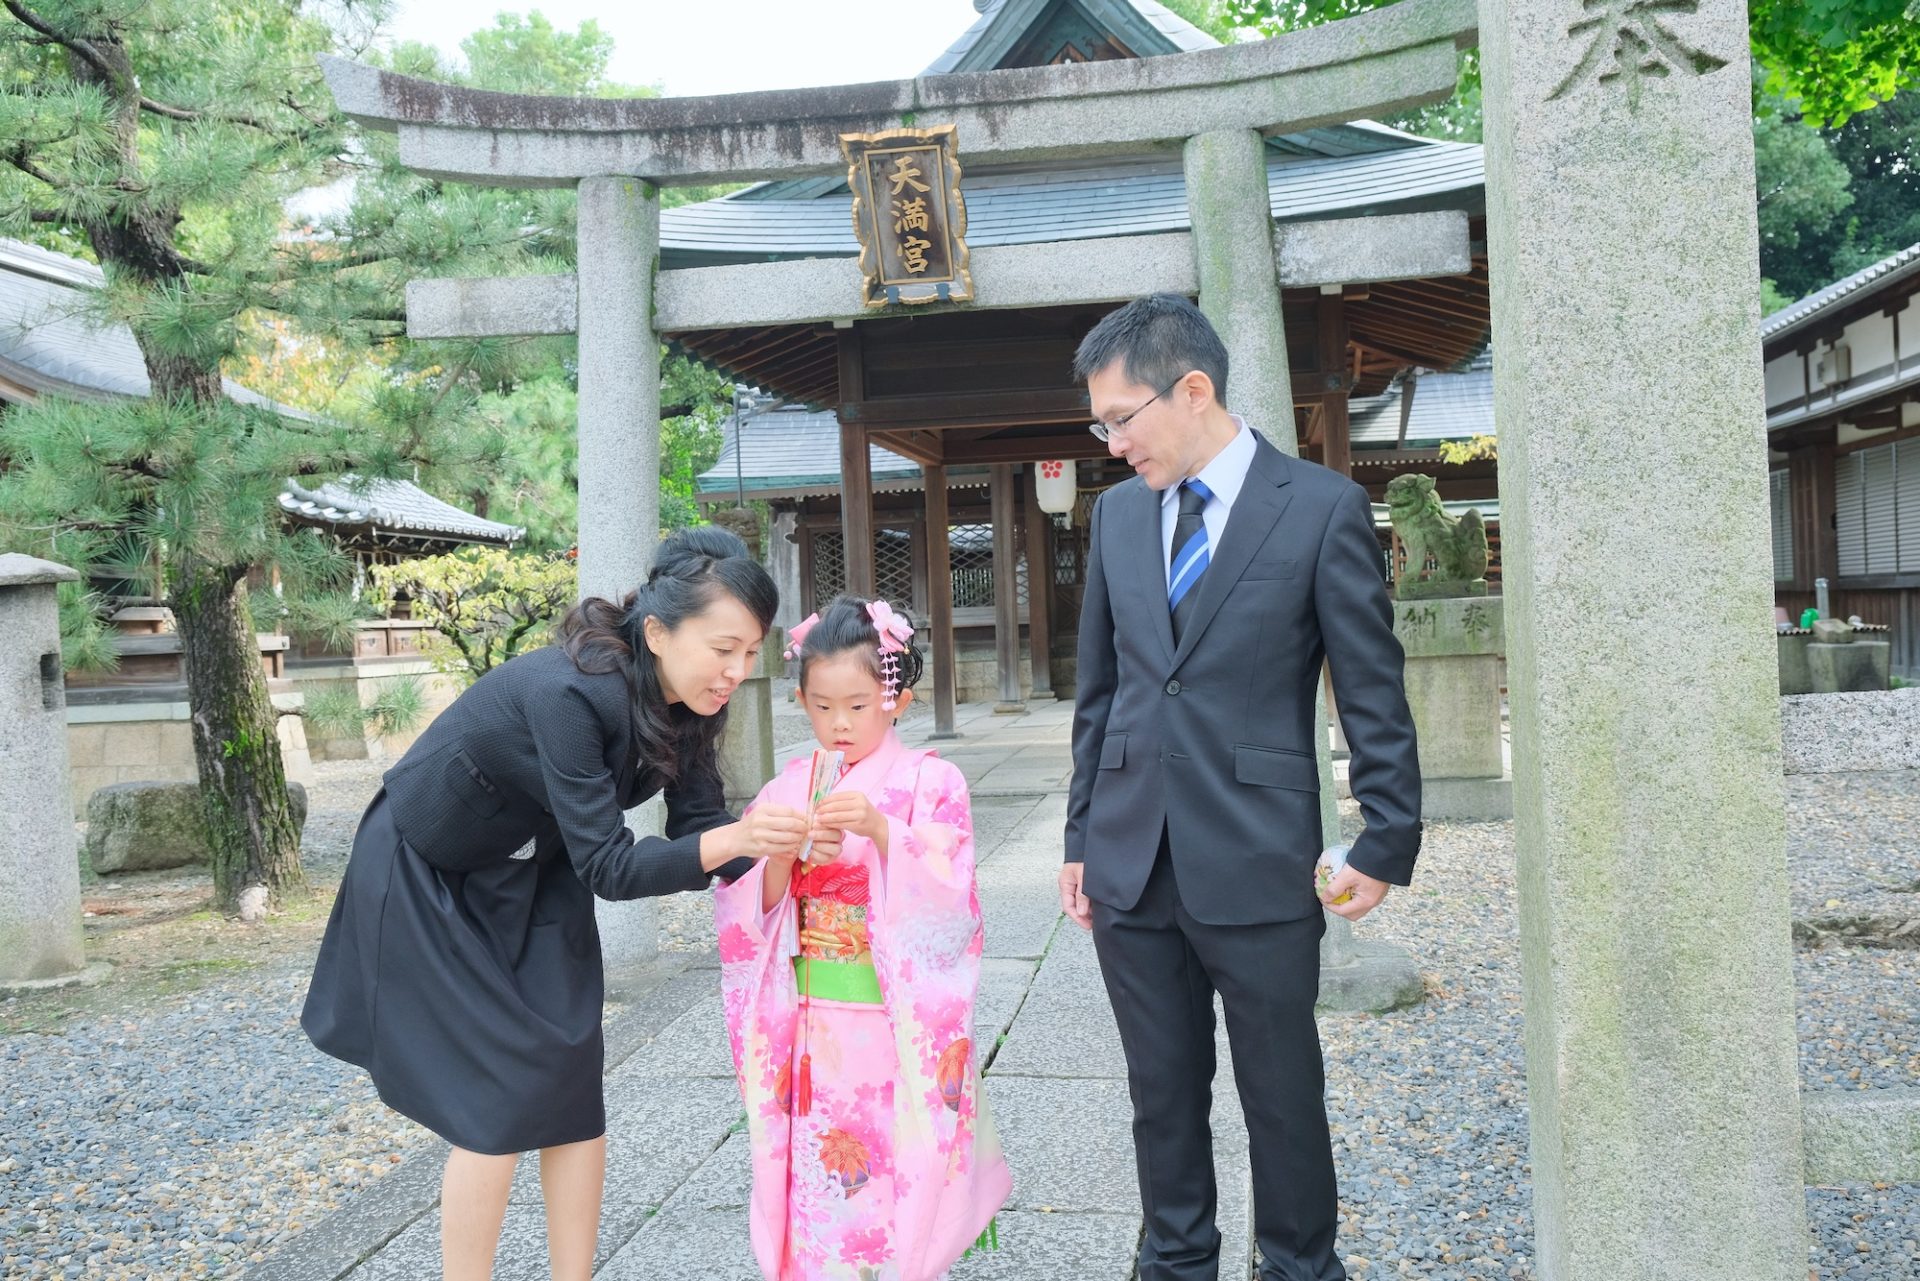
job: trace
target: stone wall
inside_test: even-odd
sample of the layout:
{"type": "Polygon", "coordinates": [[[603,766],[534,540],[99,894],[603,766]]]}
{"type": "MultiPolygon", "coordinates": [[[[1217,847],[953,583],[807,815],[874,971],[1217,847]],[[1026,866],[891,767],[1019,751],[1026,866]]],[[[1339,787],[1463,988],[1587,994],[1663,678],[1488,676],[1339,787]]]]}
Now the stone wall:
{"type": "MultiPolygon", "coordinates": [[[[84,818],[88,798],[98,787],[133,781],[195,782],[198,777],[186,702],[106,701],[91,697],[84,703],[69,703],[66,712],[67,740],[71,766],[71,799],[75,819],[84,818]]],[[[312,770],[303,720],[284,715],[277,724],[287,779],[304,783],[312,782],[312,770]]],[[[271,695],[277,708],[298,707],[303,695],[277,681],[271,695]]]]}

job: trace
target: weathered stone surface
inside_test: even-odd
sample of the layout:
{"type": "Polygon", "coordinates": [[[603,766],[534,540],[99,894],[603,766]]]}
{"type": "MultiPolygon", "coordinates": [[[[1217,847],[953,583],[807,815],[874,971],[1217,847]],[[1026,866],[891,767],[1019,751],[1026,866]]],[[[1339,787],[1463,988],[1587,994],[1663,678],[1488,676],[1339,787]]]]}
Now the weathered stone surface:
{"type": "Polygon", "coordinates": [[[1465,597],[1398,601],[1394,606],[1394,631],[1409,659],[1504,654],[1506,645],[1504,601],[1499,597],[1465,597]]]}
{"type": "Polygon", "coordinates": [[[1805,1180],[1810,1184],[1920,1181],[1920,1088],[1862,1091],[1820,1091],[1803,1094],[1803,1128],[1805,1139],[1805,1180]]]}
{"type": "Polygon", "coordinates": [[[1280,282],[1285,286],[1298,287],[1458,275],[1472,270],[1468,215],[1461,209],[1435,212],[1283,224],[1274,230],[1274,250],[1280,282]]]}
{"type": "Polygon", "coordinates": [[[1377,941],[1355,940],[1351,962],[1341,966],[1322,965],[1316,1009],[1323,1013],[1381,1013],[1419,1003],[1424,998],[1424,984],[1416,964],[1404,947],[1377,941]]]}
{"type": "Polygon", "coordinates": [[[401,162],[428,176],[506,185],[560,185],[596,175],[626,173],[679,184],[845,172],[838,136],[896,127],[908,117],[918,127],[955,124],[970,164],[1117,153],[1224,127],[1286,132],[1414,107],[1452,93],[1459,45],[1474,29],[1474,14],[1466,0],[1411,0],[1391,8],[1280,38],[1154,58],[1092,62],[814,89],[689,98],[606,100],[527,97],[458,88],[404,77],[333,57],[320,60],[341,109],[370,127],[397,129],[401,162]]]}
{"type": "Polygon", "coordinates": [[[1499,777],[1504,769],[1498,676],[1499,658],[1494,654],[1459,657],[1409,658],[1405,665],[1406,694],[1416,725],[1419,764],[1422,780],[1499,777]]]}
{"type": "Polygon", "coordinates": [[[1125,1079],[1124,1055],[1089,933],[1073,924],[1059,928],[1030,990],[993,1064],[994,1075],[1125,1079]],[[1086,1000],[1087,992],[1099,993],[1102,999],[1086,1000]]]}
{"type": "Polygon", "coordinates": [[[990,1073],[985,1078],[993,1116],[1014,1175],[1015,1189],[1008,1208],[1065,1211],[1109,1211],[1139,1204],[1135,1155],[1129,1134],[1132,1106],[1124,1079],[1076,1080],[1002,1076],[990,1073]],[[1112,1125],[1115,1116],[1128,1119],[1126,1124],[1112,1125]]]}
{"type": "Polygon", "coordinates": [[[0,555],[0,982],[54,980],[81,972],[84,968],[78,872],[70,814],[65,698],[55,585],[79,578],[66,566],[18,554],[0,555]]]}
{"type": "Polygon", "coordinates": [[[1785,770],[1790,774],[1920,768],[1920,687],[1868,692],[1813,694],[1781,699],[1785,770]]]}
{"type": "MultiPolygon", "coordinates": [[[[163,782],[128,782],[100,788],[88,799],[86,852],[93,871],[102,874],[165,869],[207,862],[209,845],[200,787],[197,783],[163,782]]],[[[304,829],[308,806],[305,785],[291,780],[286,784],[296,831],[304,829]]]]}
{"type": "MultiPolygon", "coordinates": [[[[842,257],[663,270],[657,281],[656,326],[662,331],[859,319],[950,310],[986,310],[1119,302],[1156,291],[1192,294],[1198,291],[1191,236],[1182,230],[1162,234],[977,247],[970,252],[976,298],[966,304],[868,309],[861,304],[858,260],[842,257]]],[[[1351,283],[1453,274],[1469,269],[1465,213],[1443,212],[1288,223],[1276,230],[1276,270],[1282,287],[1303,287],[1335,280],[1351,283]]],[[[417,338],[563,334],[577,329],[577,289],[570,275],[479,279],[435,279],[410,282],[407,292],[408,333],[417,338]]]]}
{"type": "Polygon", "coordinates": [[[1510,685],[1514,712],[1515,815],[1538,1275],[1560,1281],[1805,1281],[1807,1265],[1775,654],[1765,623],[1773,615],[1761,382],[1746,4],[1707,0],[1663,16],[1659,43],[1647,45],[1627,7],[1480,0],[1496,381],[1510,685]]]}
{"type": "Polygon", "coordinates": [[[1509,820],[1514,816],[1512,775],[1503,776],[1440,778],[1422,779],[1422,817],[1464,822],[1485,822],[1509,820]]]}
{"type": "Polygon", "coordinates": [[[1852,639],[1853,633],[1848,631],[1849,640],[1841,643],[1823,643],[1817,639],[1805,647],[1811,691],[1817,693],[1854,692],[1884,690],[1890,687],[1890,642],[1852,639]]]}
{"type": "MultiPolygon", "coordinates": [[[[737,1089],[732,1078],[660,1079],[629,1074],[624,1069],[607,1078],[607,1151],[606,1204],[658,1205],[677,1189],[727,1138],[733,1119],[740,1111],[737,1089]]],[[[541,1202],[537,1155],[521,1158],[510,1198],[517,1204],[536,1205],[541,1202]]]]}
{"type": "Polygon", "coordinates": [[[771,678],[767,674],[768,651],[763,650],[760,673],[742,682],[729,701],[726,723],[719,742],[720,763],[728,804],[736,807],[752,800],[775,773],[771,678]]]}
{"type": "MultiPolygon", "coordinates": [[[[1215,130],[1188,139],[1184,152],[1185,181],[1199,284],[1199,304],[1227,348],[1230,366],[1226,403],[1252,426],[1272,438],[1293,436],[1293,394],[1275,265],[1263,138],[1250,130],[1215,130]]],[[[1291,443],[1279,446],[1292,454],[1298,448],[1291,443]]]]}
{"type": "MultiPolygon", "coordinates": [[[[650,323],[658,254],[659,193],[650,183],[606,170],[579,183],[577,240],[579,345],[578,456],[580,526],[577,540],[580,595],[619,599],[645,581],[659,538],[659,344],[650,323]]],[[[656,949],[657,913],[650,900],[595,904],[603,955],[612,979],[649,959],[656,949]]],[[[641,836],[662,831],[665,810],[658,798],[629,815],[629,823],[641,836]]]]}
{"type": "Polygon", "coordinates": [[[466,279],[454,278],[412,280],[406,288],[406,311],[410,336],[417,338],[554,335],[575,333],[578,326],[578,285],[572,275],[466,279]]]}

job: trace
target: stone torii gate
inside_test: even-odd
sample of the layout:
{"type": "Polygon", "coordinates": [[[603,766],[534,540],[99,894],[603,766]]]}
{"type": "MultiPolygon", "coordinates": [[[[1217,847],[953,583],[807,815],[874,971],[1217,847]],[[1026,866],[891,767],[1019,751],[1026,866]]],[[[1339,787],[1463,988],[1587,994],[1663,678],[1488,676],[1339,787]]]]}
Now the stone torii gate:
{"type": "Polygon", "coordinates": [[[1405,0],[1385,10],[1272,40],[1158,57],[709,98],[602,101],[544,99],[461,90],[329,60],[326,71],[343,112],[398,134],[401,161],[436,178],[502,185],[578,185],[577,276],[413,283],[407,297],[415,336],[579,333],[582,592],[616,593],[642,577],[657,536],[657,334],[693,328],[867,319],[852,260],[824,259],[658,271],[658,186],[842,173],[840,134],[952,123],[970,166],[1177,147],[1184,156],[1192,234],[975,249],[976,308],[1116,301],[1160,288],[1198,295],[1232,355],[1237,405],[1255,423],[1289,422],[1293,404],[1278,285],[1429,275],[1466,250],[1456,226],[1433,219],[1271,229],[1261,137],[1404,109],[1451,93],[1460,47],[1482,42],[1506,584],[1527,1053],[1539,1272],[1544,1281],[1801,1281],[1806,1251],[1765,486],[1745,8],[1738,0],[1690,0],[1653,9],[1621,0],[1425,0],[1405,0]]]}

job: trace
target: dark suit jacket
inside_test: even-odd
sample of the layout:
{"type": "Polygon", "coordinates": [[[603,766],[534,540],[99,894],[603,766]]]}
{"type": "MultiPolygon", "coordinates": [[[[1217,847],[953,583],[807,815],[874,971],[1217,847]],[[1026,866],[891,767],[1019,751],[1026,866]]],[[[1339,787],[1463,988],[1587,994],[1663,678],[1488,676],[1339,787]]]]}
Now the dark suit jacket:
{"type": "MultiPolygon", "coordinates": [[[[557,647],[546,647],[515,658],[482,676],[436,719],[383,779],[391,814],[404,841],[431,864],[449,871],[465,871],[505,861],[532,843],[540,850],[563,841],[567,857],[586,886],[601,898],[620,900],[704,888],[711,877],[700,867],[699,834],[734,820],[724,807],[722,783],[716,774],[692,770],[667,792],[666,838],[634,839],[623,812],[661,790],[658,780],[628,768],[632,731],[626,682],[618,673],[586,675],[557,647]]],[[[740,859],[717,873],[730,878],[743,874],[751,862],[740,859]]],[[[676,717],[695,714],[675,706],[676,717]]]]}
{"type": "Polygon", "coordinates": [[[1083,890],[1089,897],[1125,911],[1139,901],[1166,831],[1182,903],[1195,919],[1212,924],[1249,924],[1306,918],[1319,910],[1311,869],[1322,848],[1313,716],[1324,656],[1330,665],[1338,709],[1351,751],[1350,780],[1367,824],[1349,856],[1357,870],[1395,884],[1409,883],[1420,842],[1420,789],[1415,736],[1368,497],[1362,487],[1318,465],[1287,457],[1256,433],[1255,456],[1201,584],[1196,608],[1176,650],[1167,606],[1160,495],[1135,477],[1104,493],[1094,506],[1087,582],[1081,614],[1066,859],[1084,861],[1083,890]]]}

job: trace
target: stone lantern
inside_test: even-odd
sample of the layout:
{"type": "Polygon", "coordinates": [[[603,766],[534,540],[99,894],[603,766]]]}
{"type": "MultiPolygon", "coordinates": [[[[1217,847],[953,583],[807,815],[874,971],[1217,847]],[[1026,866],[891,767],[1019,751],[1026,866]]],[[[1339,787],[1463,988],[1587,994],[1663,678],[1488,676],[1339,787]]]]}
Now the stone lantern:
{"type": "Polygon", "coordinates": [[[79,877],[70,788],[64,681],[56,597],[57,585],[80,577],[68,567],[18,554],[0,555],[0,989],[16,989],[78,981],[85,972],[79,877]]]}

